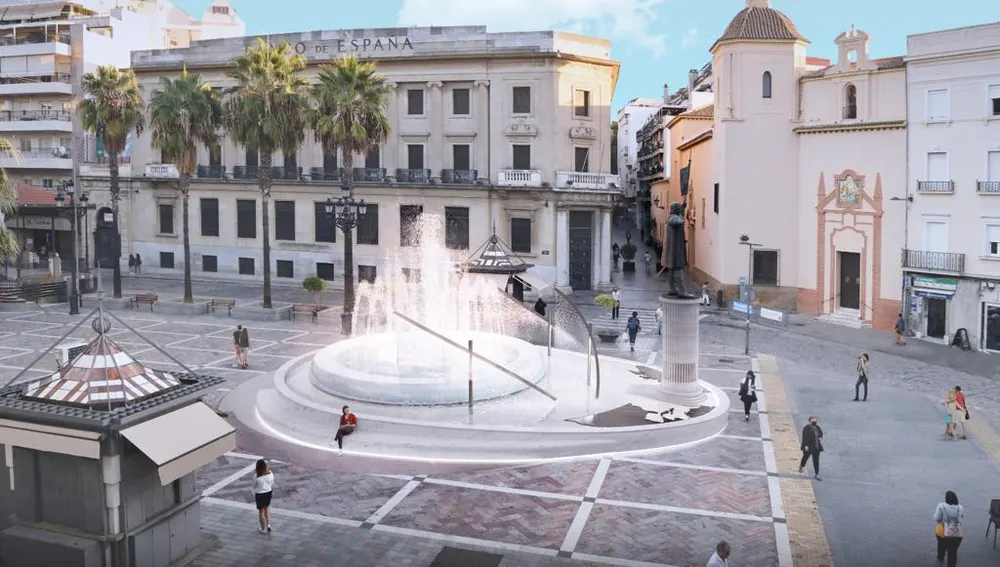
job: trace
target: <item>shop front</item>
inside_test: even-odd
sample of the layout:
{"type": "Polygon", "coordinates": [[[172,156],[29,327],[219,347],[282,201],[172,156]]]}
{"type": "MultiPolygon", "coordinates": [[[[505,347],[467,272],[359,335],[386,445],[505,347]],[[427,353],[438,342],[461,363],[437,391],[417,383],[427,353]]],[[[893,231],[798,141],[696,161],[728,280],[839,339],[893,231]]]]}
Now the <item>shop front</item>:
{"type": "Polygon", "coordinates": [[[923,337],[947,342],[949,335],[949,311],[959,283],[957,278],[951,278],[936,276],[908,275],[910,292],[910,311],[912,320],[915,324],[913,328],[917,337],[923,337]]]}
{"type": "Polygon", "coordinates": [[[980,336],[982,337],[982,343],[981,347],[984,351],[996,354],[1000,354],[1000,303],[992,302],[984,302],[982,305],[982,328],[980,336]]]}

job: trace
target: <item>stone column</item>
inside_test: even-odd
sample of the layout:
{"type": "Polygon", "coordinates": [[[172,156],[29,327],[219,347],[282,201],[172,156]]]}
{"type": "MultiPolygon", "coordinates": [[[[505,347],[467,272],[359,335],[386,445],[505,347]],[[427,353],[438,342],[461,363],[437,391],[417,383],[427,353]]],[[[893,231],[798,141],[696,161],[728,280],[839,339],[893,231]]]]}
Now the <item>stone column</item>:
{"type": "Polygon", "coordinates": [[[556,286],[562,288],[569,287],[569,235],[568,214],[568,210],[556,210],[556,286]]]}
{"type": "Polygon", "coordinates": [[[102,481],[104,485],[106,516],[108,523],[108,533],[115,536],[123,530],[120,523],[121,491],[121,455],[106,455],[101,457],[102,473],[102,481]]]}
{"type": "Polygon", "coordinates": [[[698,380],[699,348],[699,308],[700,302],[696,299],[680,299],[661,296],[659,302],[664,313],[662,343],[663,362],[661,384],[661,391],[667,401],[686,407],[698,407],[706,401],[707,395],[698,380]]]}
{"type": "Polygon", "coordinates": [[[601,272],[599,286],[599,290],[606,290],[611,288],[611,273],[612,265],[611,252],[612,246],[611,209],[603,209],[601,212],[601,228],[599,257],[601,260],[601,272]]]}
{"type": "MultiPolygon", "coordinates": [[[[399,166],[399,129],[401,124],[399,111],[398,84],[390,82],[386,84],[389,91],[388,114],[391,130],[382,153],[382,163],[386,170],[386,181],[390,183],[394,182],[396,173],[395,168],[399,166]]],[[[363,167],[365,156],[361,155],[361,163],[355,162],[355,167],[363,167]]]]}
{"type": "Polygon", "coordinates": [[[434,81],[427,84],[430,91],[430,106],[429,110],[430,134],[425,150],[426,154],[426,166],[430,171],[431,181],[436,184],[441,182],[441,170],[443,166],[443,159],[444,145],[443,141],[444,133],[444,112],[442,82],[434,81]]]}
{"type": "Polygon", "coordinates": [[[493,134],[489,127],[490,126],[489,117],[491,113],[489,91],[489,80],[475,81],[475,97],[472,109],[475,115],[477,137],[474,142],[473,153],[473,167],[477,172],[477,183],[488,184],[492,178],[492,172],[489,171],[490,167],[489,155],[490,143],[493,134]]]}

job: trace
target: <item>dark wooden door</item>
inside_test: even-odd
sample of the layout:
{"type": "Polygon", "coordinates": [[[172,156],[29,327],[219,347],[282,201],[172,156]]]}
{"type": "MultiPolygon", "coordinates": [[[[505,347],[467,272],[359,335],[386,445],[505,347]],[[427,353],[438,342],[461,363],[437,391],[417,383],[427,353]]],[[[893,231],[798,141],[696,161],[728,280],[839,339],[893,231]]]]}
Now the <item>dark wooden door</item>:
{"type": "Polygon", "coordinates": [[[840,297],[839,306],[852,309],[860,309],[860,286],[861,282],[860,277],[860,254],[849,252],[839,252],[839,270],[840,278],[839,293],[840,297]]]}
{"type": "Polygon", "coordinates": [[[946,333],[947,300],[939,298],[925,298],[927,317],[927,336],[935,338],[944,338],[946,333]]]}
{"type": "Polygon", "coordinates": [[[594,213],[590,211],[569,211],[569,284],[575,290],[591,290],[593,258],[593,225],[594,213]]]}

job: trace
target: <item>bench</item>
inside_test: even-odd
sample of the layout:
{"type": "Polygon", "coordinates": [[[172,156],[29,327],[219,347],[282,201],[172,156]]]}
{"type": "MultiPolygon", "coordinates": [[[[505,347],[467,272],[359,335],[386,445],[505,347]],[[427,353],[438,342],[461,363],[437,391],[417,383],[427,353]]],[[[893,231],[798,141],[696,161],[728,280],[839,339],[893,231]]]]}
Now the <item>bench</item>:
{"type": "Polygon", "coordinates": [[[293,304],[291,312],[291,318],[294,320],[297,313],[310,313],[313,322],[316,322],[318,318],[318,314],[321,308],[315,305],[305,304],[293,304]]]}
{"type": "Polygon", "coordinates": [[[158,295],[154,294],[135,294],[133,298],[130,301],[130,308],[137,309],[140,304],[148,304],[152,313],[153,307],[158,300],[158,295]]]}
{"type": "Polygon", "coordinates": [[[231,317],[231,312],[236,303],[236,299],[212,299],[209,304],[209,307],[214,315],[217,308],[226,308],[230,317],[231,317]]]}

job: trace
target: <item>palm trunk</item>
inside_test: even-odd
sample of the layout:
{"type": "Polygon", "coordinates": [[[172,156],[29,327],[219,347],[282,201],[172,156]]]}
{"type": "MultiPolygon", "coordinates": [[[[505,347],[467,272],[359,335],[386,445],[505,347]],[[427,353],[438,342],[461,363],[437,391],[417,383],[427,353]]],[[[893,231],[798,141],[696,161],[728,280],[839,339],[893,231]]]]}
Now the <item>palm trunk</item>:
{"type": "Polygon", "coordinates": [[[113,266],[113,298],[118,299],[122,298],[122,284],[120,266],[121,245],[122,241],[120,232],[119,213],[120,190],[119,175],[118,153],[108,151],[108,159],[110,179],[110,190],[112,205],[115,241],[112,247],[113,249],[111,255],[114,261],[113,266]]]}
{"type": "Polygon", "coordinates": [[[193,303],[193,296],[191,266],[191,258],[189,226],[189,206],[190,174],[182,174],[179,183],[182,196],[182,226],[184,274],[184,303],[193,303]]]}
{"type": "Polygon", "coordinates": [[[262,204],[262,225],[263,275],[263,296],[262,307],[269,309],[272,308],[270,249],[269,201],[272,182],[272,161],[271,148],[260,148],[260,164],[258,172],[258,178],[262,204]]]}
{"type": "MultiPolygon", "coordinates": [[[[344,313],[350,316],[353,314],[355,303],[354,283],[353,246],[353,233],[350,227],[343,230],[344,237],[344,313]]],[[[342,175],[342,184],[349,189],[349,194],[353,195],[353,188],[354,184],[353,173],[353,153],[350,151],[344,151],[344,171],[342,175]]]]}

